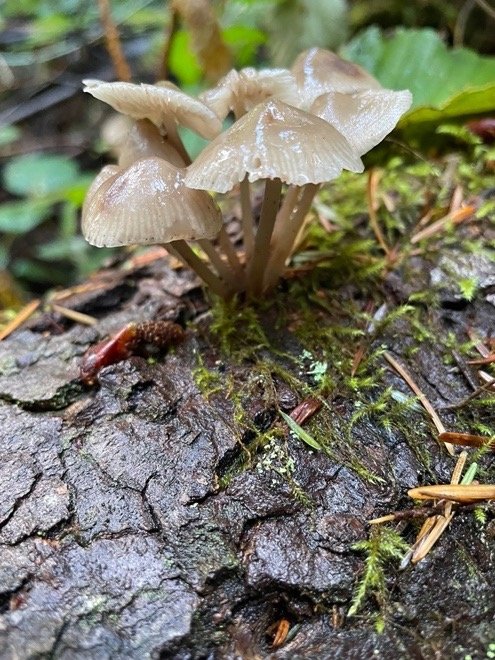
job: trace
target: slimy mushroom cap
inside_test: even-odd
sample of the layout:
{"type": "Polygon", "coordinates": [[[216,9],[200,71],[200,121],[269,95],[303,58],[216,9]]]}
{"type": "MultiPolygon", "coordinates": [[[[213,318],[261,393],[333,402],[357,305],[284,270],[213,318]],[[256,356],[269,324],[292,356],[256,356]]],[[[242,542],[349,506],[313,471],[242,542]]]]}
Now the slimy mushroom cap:
{"type": "Polygon", "coordinates": [[[120,150],[118,163],[120,168],[126,168],[136,161],[146,158],[155,157],[161,158],[166,161],[177,167],[184,167],[185,164],[181,156],[174,147],[159,131],[149,120],[138,120],[131,128],[128,133],[127,137],[120,150]]]}
{"type": "Polygon", "coordinates": [[[215,87],[203,93],[200,97],[202,101],[216,113],[222,121],[232,109],[237,118],[239,118],[259,103],[273,97],[277,98],[289,104],[296,105],[298,98],[298,92],[295,79],[292,73],[286,69],[273,69],[269,68],[258,70],[248,67],[238,71],[232,70],[218,82],[215,87]]]}
{"type": "Polygon", "coordinates": [[[184,183],[185,169],[175,167],[162,159],[153,157],[136,161],[124,171],[114,166],[106,166],[96,178],[88,193],[82,214],[82,232],[88,242],[99,247],[113,247],[132,244],[160,244],[178,240],[193,240],[216,237],[221,227],[222,221],[220,211],[212,197],[203,191],[188,189],[184,183]]]}
{"type": "Polygon", "coordinates": [[[383,89],[371,89],[349,94],[337,92],[329,92],[318,97],[311,106],[310,112],[327,121],[344,135],[360,156],[364,154],[379,143],[395,127],[400,117],[410,108],[412,101],[412,95],[408,90],[398,91],[383,89]]]}
{"type": "Polygon", "coordinates": [[[193,188],[226,192],[243,180],[246,174],[251,182],[261,179],[279,179],[288,184],[301,185],[329,181],[337,177],[344,168],[358,173],[363,171],[363,164],[347,140],[327,122],[311,114],[288,105],[278,100],[272,99],[258,105],[234,124],[231,128],[210,143],[189,167],[185,180],[187,185],[193,188]]]}
{"type": "Polygon", "coordinates": [[[315,99],[325,93],[333,91],[344,93],[351,93],[367,89],[380,89],[381,85],[377,80],[361,67],[340,57],[331,51],[319,48],[312,48],[301,53],[295,60],[291,70],[296,80],[301,98],[299,107],[308,109],[315,99]]]}

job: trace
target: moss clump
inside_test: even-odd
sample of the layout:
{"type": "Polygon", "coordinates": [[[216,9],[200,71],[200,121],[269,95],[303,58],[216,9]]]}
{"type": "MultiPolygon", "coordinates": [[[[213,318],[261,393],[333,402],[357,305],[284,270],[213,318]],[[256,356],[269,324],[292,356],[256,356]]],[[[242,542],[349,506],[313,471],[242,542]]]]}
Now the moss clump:
{"type": "MultiPolygon", "coordinates": [[[[346,174],[322,191],[315,203],[315,211],[327,221],[310,223],[300,251],[293,257],[294,275],[275,291],[271,300],[258,305],[216,301],[211,311],[211,344],[218,346],[218,359],[224,361],[235,424],[251,436],[248,452],[242,451],[235,465],[229,467],[229,476],[252,466],[252,459],[266,440],[253,423],[253,411],[278,408],[278,387],[282,382],[300,402],[307,397],[319,398],[323,407],[304,425],[330,458],[354,470],[363,480],[377,482],[384,476],[370,469],[361,443],[369,425],[377,429],[377,443],[393,433],[400,433],[427,473],[431,473],[431,432],[426,415],[410,392],[392,376],[382,356],[385,350],[394,350],[407,365],[433,358],[450,370],[458,368],[456,355],[472,357],[473,342],[464,337],[457,327],[445,328],[440,292],[430,285],[430,270],[438,260],[438,250],[455,245],[457,251],[479,249],[482,234],[476,235],[476,223],[470,224],[468,229],[446,225],[433,239],[411,244],[411,237],[418,229],[418,221],[430,212],[430,222],[446,214],[456,185],[479,195],[490,185],[495,185],[495,177],[487,166],[486,154],[477,151],[474,165],[464,154],[435,163],[420,160],[410,163],[403,157],[393,157],[381,171],[376,201],[378,220],[389,246],[393,247],[395,259],[387,261],[370,228],[366,195],[367,177],[346,174]],[[397,294],[391,292],[388,276],[393,269],[394,280],[402,285],[397,294]]],[[[490,434],[490,397],[479,397],[451,415],[451,421],[460,430],[490,434]]],[[[195,375],[201,391],[209,396],[220,390],[220,374],[200,364],[195,375]]],[[[481,213],[485,223],[492,210],[484,204],[481,213]]]]}
{"type": "Polygon", "coordinates": [[[362,608],[367,598],[372,594],[381,608],[386,604],[387,598],[386,575],[385,571],[388,564],[393,560],[400,561],[408,550],[409,546],[398,533],[385,526],[372,528],[369,538],[354,544],[353,549],[366,553],[365,570],[357,586],[348,615],[353,616],[362,608]]]}

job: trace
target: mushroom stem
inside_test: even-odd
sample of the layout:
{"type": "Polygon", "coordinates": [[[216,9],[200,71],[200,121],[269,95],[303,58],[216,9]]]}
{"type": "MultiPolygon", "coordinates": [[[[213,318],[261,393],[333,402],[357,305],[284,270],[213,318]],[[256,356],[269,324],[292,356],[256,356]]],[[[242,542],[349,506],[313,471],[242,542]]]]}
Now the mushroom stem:
{"type": "Polygon", "coordinates": [[[296,207],[302,188],[302,186],[290,185],[285,195],[279,211],[277,215],[271,241],[275,246],[279,239],[286,232],[288,220],[296,207]]]}
{"type": "Polygon", "coordinates": [[[213,292],[225,299],[230,298],[231,292],[224,284],[217,275],[216,276],[183,240],[169,242],[165,247],[170,251],[194,271],[213,292]]]}
{"type": "Polygon", "coordinates": [[[280,201],[282,183],[280,179],[276,178],[266,180],[264,199],[263,198],[260,219],[255,241],[254,250],[249,266],[248,275],[248,284],[247,289],[249,295],[259,295],[262,289],[264,272],[269,256],[270,242],[280,201]]]}
{"type": "Polygon", "coordinates": [[[272,251],[266,269],[263,290],[268,289],[275,285],[283,271],[287,258],[291,255],[295,241],[300,230],[314,198],[320,186],[315,184],[308,184],[302,188],[302,194],[291,215],[289,205],[283,207],[277,217],[277,232],[273,234],[272,251]]]}
{"type": "Polygon", "coordinates": [[[183,144],[178,132],[176,123],[173,117],[168,117],[163,121],[161,133],[164,134],[164,138],[176,149],[186,166],[190,165],[192,161],[183,144]]]}
{"type": "Polygon", "coordinates": [[[246,261],[249,262],[254,248],[254,222],[250,194],[250,186],[247,174],[244,179],[240,183],[240,196],[242,215],[242,219],[244,243],[246,257],[246,261]]]}
{"type": "Polygon", "coordinates": [[[239,289],[243,289],[245,282],[245,273],[234,246],[223,224],[218,237],[219,245],[225,254],[239,284],[239,289]]]}
{"type": "Polygon", "coordinates": [[[202,239],[197,241],[201,248],[208,257],[221,279],[227,282],[231,281],[234,276],[234,273],[229,264],[224,261],[215,248],[215,247],[211,241],[207,239],[202,239]]]}

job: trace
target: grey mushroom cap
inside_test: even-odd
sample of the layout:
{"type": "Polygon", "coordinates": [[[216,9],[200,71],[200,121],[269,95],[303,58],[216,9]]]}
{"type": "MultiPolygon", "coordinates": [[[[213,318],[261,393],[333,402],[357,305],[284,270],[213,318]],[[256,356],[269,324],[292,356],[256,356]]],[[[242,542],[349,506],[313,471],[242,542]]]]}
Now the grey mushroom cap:
{"type": "Polygon", "coordinates": [[[184,183],[185,169],[176,167],[159,158],[152,157],[136,161],[129,167],[123,170],[115,166],[106,166],[99,174],[88,191],[82,214],[82,232],[88,242],[99,247],[112,247],[134,244],[162,244],[177,240],[193,240],[216,237],[222,225],[221,213],[213,198],[203,191],[188,189],[184,183]]]}
{"type": "Polygon", "coordinates": [[[398,91],[383,89],[374,89],[353,93],[330,92],[317,98],[311,106],[310,111],[321,118],[328,122],[343,134],[359,155],[362,155],[379,143],[395,126],[402,115],[410,108],[412,101],[412,95],[408,90],[398,91]]]}
{"type": "Polygon", "coordinates": [[[103,101],[120,113],[128,115],[137,120],[148,119],[160,129],[167,125],[171,120],[196,132],[206,139],[212,139],[222,131],[222,125],[215,113],[202,102],[189,96],[170,83],[161,83],[156,85],[146,84],[136,84],[125,82],[109,82],[89,79],[82,82],[85,84],[84,91],[103,101]]]}
{"type": "Polygon", "coordinates": [[[218,115],[222,121],[232,110],[238,119],[259,103],[273,97],[293,105],[297,103],[299,97],[296,82],[292,73],[286,69],[269,68],[258,70],[248,67],[237,71],[233,69],[219,81],[216,86],[200,95],[200,99],[218,115]]]}
{"type": "Polygon", "coordinates": [[[334,179],[345,169],[360,173],[364,168],[361,160],[344,136],[324,120],[274,99],[258,105],[234,124],[230,129],[211,142],[188,168],[185,182],[189,187],[220,192],[226,192],[243,180],[246,175],[251,182],[261,179],[280,179],[287,184],[302,185],[309,183],[320,183],[334,179]]]}
{"type": "Polygon", "coordinates": [[[177,167],[185,167],[184,160],[175,148],[159,131],[149,120],[138,120],[130,129],[126,139],[120,149],[118,164],[120,168],[126,168],[136,161],[145,158],[156,157],[161,158],[166,161],[177,167]]]}
{"type": "Polygon", "coordinates": [[[301,53],[296,59],[291,69],[299,89],[300,97],[299,107],[308,109],[318,96],[332,91],[344,93],[351,93],[368,89],[380,89],[381,85],[377,80],[361,67],[340,57],[333,52],[320,48],[312,48],[301,53]]]}

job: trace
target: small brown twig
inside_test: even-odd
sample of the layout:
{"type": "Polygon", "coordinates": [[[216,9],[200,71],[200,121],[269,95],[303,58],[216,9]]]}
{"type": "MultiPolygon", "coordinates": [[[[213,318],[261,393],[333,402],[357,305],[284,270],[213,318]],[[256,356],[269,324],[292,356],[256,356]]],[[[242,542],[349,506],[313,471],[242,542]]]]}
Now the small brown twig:
{"type": "Polygon", "coordinates": [[[447,214],[418,232],[412,236],[411,243],[414,244],[419,242],[424,239],[429,238],[434,235],[443,230],[444,228],[449,222],[455,225],[459,224],[473,215],[476,210],[476,207],[472,205],[468,205],[447,214]]]}
{"type": "MultiPolygon", "coordinates": [[[[453,410],[464,407],[467,403],[481,394],[487,390],[490,390],[495,384],[495,378],[492,378],[486,382],[482,385],[460,402],[454,404],[450,404],[442,406],[442,410],[453,410]]],[[[440,431],[441,434],[445,431],[440,431]]]]}
{"type": "MultiPolygon", "coordinates": [[[[414,548],[411,557],[411,563],[415,564],[422,560],[429,552],[439,539],[449,524],[453,517],[454,513],[452,509],[454,504],[450,501],[444,502],[444,509],[443,514],[436,515],[429,519],[433,522],[428,532],[419,535],[417,540],[413,547],[414,548]]],[[[451,477],[451,486],[456,487],[459,483],[465,464],[467,457],[467,451],[462,451],[458,458],[451,477]]],[[[421,489],[413,489],[408,492],[408,496],[413,497],[410,492],[421,489]]]]}
{"type": "MultiPolygon", "coordinates": [[[[413,379],[409,372],[389,353],[385,351],[384,356],[389,363],[404,380],[416,395],[423,406],[430,416],[439,434],[446,432],[446,429],[432,405],[429,401],[426,396],[413,379]]],[[[450,454],[453,455],[453,448],[451,444],[445,442],[445,445],[450,454]]]]}
{"type": "Polygon", "coordinates": [[[71,320],[77,323],[90,326],[97,324],[97,319],[94,317],[72,309],[56,304],[52,304],[51,306],[54,311],[71,320]]]}
{"type": "Polygon", "coordinates": [[[123,51],[118,30],[116,25],[111,16],[110,0],[97,0],[101,22],[105,36],[105,45],[111,59],[118,79],[126,82],[130,81],[132,76],[130,68],[123,51]]]}
{"type": "Polygon", "coordinates": [[[158,80],[166,80],[168,77],[169,62],[171,49],[174,37],[177,31],[179,23],[177,11],[172,2],[169,8],[169,15],[170,17],[166,32],[165,39],[158,69],[158,80]]]}
{"type": "Polygon", "coordinates": [[[453,432],[446,432],[439,435],[439,439],[444,442],[450,442],[453,444],[478,448],[482,447],[486,447],[495,452],[495,437],[488,437],[465,433],[453,432]]]}
{"type": "Polygon", "coordinates": [[[41,301],[38,299],[33,300],[20,310],[13,320],[8,323],[0,332],[0,341],[6,338],[26,321],[36,310],[39,306],[41,301]]]}
{"type": "Polygon", "coordinates": [[[389,262],[391,259],[392,251],[386,242],[378,222],[377,211],[378,207],[377,194],[377,189],[381,174],[380,170],[374,168],[370,170],[367,183],[367,204],[371,227],[379,244],[386,256],[389,262]]]}

